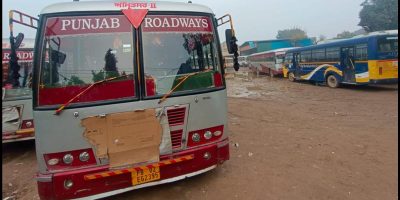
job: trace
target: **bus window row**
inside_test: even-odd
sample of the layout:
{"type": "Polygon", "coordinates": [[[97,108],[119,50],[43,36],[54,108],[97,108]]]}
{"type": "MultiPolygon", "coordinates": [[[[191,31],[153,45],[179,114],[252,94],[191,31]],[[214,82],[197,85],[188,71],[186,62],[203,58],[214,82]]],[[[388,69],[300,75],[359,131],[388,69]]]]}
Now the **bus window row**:
{"type": "MultiPolygon", "coordinates": [[[[301,63],[308,62],[337,62],[340,58],[340,47],[331,47],[329,48],[324,48],[300,52],[298,59],[301,63]]],[[[353,56],[355,61],[363,61],[367,60],[368,55],[367,44],[359,44],[361,45],[356,45],[354,51],[350,52],[349,52],[351,56],[353,56]]],[[[290,62],[289,58],[293,58],[290,56],[286,55],[286,59],[289,63],[290,62]]]]}

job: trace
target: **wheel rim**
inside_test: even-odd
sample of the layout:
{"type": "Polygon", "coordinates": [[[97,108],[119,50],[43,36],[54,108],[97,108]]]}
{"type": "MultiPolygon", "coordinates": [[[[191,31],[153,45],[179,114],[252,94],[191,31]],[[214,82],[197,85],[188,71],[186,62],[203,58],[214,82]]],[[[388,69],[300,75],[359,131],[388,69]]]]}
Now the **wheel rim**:
{"type": "Polygon", "coordinates": [[[335,77],[333,76],[329,76],[328,79],[328,85],[331,87],[336,87],[337,85],[337,81],[335,77]]]}
{"type": "Polygon", "coordinates": [[[289,73],[289,79],[290,81],[294,81],[294,74],[293,73],[289,73]]]}

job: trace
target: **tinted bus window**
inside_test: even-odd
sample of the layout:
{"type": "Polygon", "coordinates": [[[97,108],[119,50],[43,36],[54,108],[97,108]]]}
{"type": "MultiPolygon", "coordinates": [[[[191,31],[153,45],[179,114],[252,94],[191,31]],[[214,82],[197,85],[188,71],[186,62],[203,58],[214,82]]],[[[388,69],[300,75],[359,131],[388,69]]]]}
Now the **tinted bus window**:
{"type": "Polygon", "coordinates": [[[276,55],[275,63],[278,64],[284,63],[283,62],[284,58],[284,54],[279,54],[281,55],[276,55]]]}
{"type": "Polygon", "coordinates": [[[339,50],[341,50],[337,47],[332,47],[334,48],[327,48],[326,51],[326,61],[335,62],[339,60],[340,56],[339,50]]]}
{"type": "Polygon", "coordinates": [[[385,37],[387,38],[382,38],[378,39],[378,51],[381,52],[389,52],[398,51],[398,41],[397,37],[385,37]]]}
{"type": "Polygon", "coordinates": [[[367,44],[359,44],[361,45],[357,45],[355,51],[356,51],[355,54],[355,60],[359,60],[359,61],[363,60],[367,60],[368,53],[367,49],[367,44]]]}
{"type": "Polygon", "coordinates": [[[285,55],[284,62],[287,63],[292,63],[293,55],[292,53],[289,53],[285,55]]]}
{"type": "Polygon", "coordinates": [[[274,56],[272,55],[268,55],[268,58],[267,56],[266,61],[270,62],[274,62],[274,56]]]}
{"type": "Polygon", "coordinates": [[[311,59],[311,51],[305,51],[300,53],[301,55],[300,54],[301,60],[301,62],[309,62],[313,61],[311,59]]]}
{"type": "Polygon", "coordinates": [[[320,61],[324,61],[325,59],[325,49],[316,49],[318,50],[313,50],[312,53],[312,60],[316,62],[320,61]]]}

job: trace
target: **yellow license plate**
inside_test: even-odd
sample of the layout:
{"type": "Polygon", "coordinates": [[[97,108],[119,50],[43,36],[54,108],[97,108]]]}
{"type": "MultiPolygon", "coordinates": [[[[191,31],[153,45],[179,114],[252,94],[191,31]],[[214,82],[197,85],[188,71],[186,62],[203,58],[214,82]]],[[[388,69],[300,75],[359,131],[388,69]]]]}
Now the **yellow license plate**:
{"type": "Polygon", "coordinates": [[[160,179],[160,172],[159,167],[153,167],[151,168],[147,168],[139,170],[137,170],[131,173],[132,180],[132,184],[135,185],[137,185],[149,182],[160,179]]]}

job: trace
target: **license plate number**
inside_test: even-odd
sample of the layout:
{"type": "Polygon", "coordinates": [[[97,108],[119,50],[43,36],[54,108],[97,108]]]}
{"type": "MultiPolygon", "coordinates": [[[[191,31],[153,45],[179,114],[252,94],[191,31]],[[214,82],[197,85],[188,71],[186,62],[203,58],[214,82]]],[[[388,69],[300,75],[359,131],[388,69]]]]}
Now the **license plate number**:
{"type": "Polygon", "coordinates": [[[132,183],[133,185],[137,185],[149,182],[160,179],[160,172],[159,167],[151,167],[153,168],[149,168],[137,170],[131,173],[132,177],[132,183]]]}

